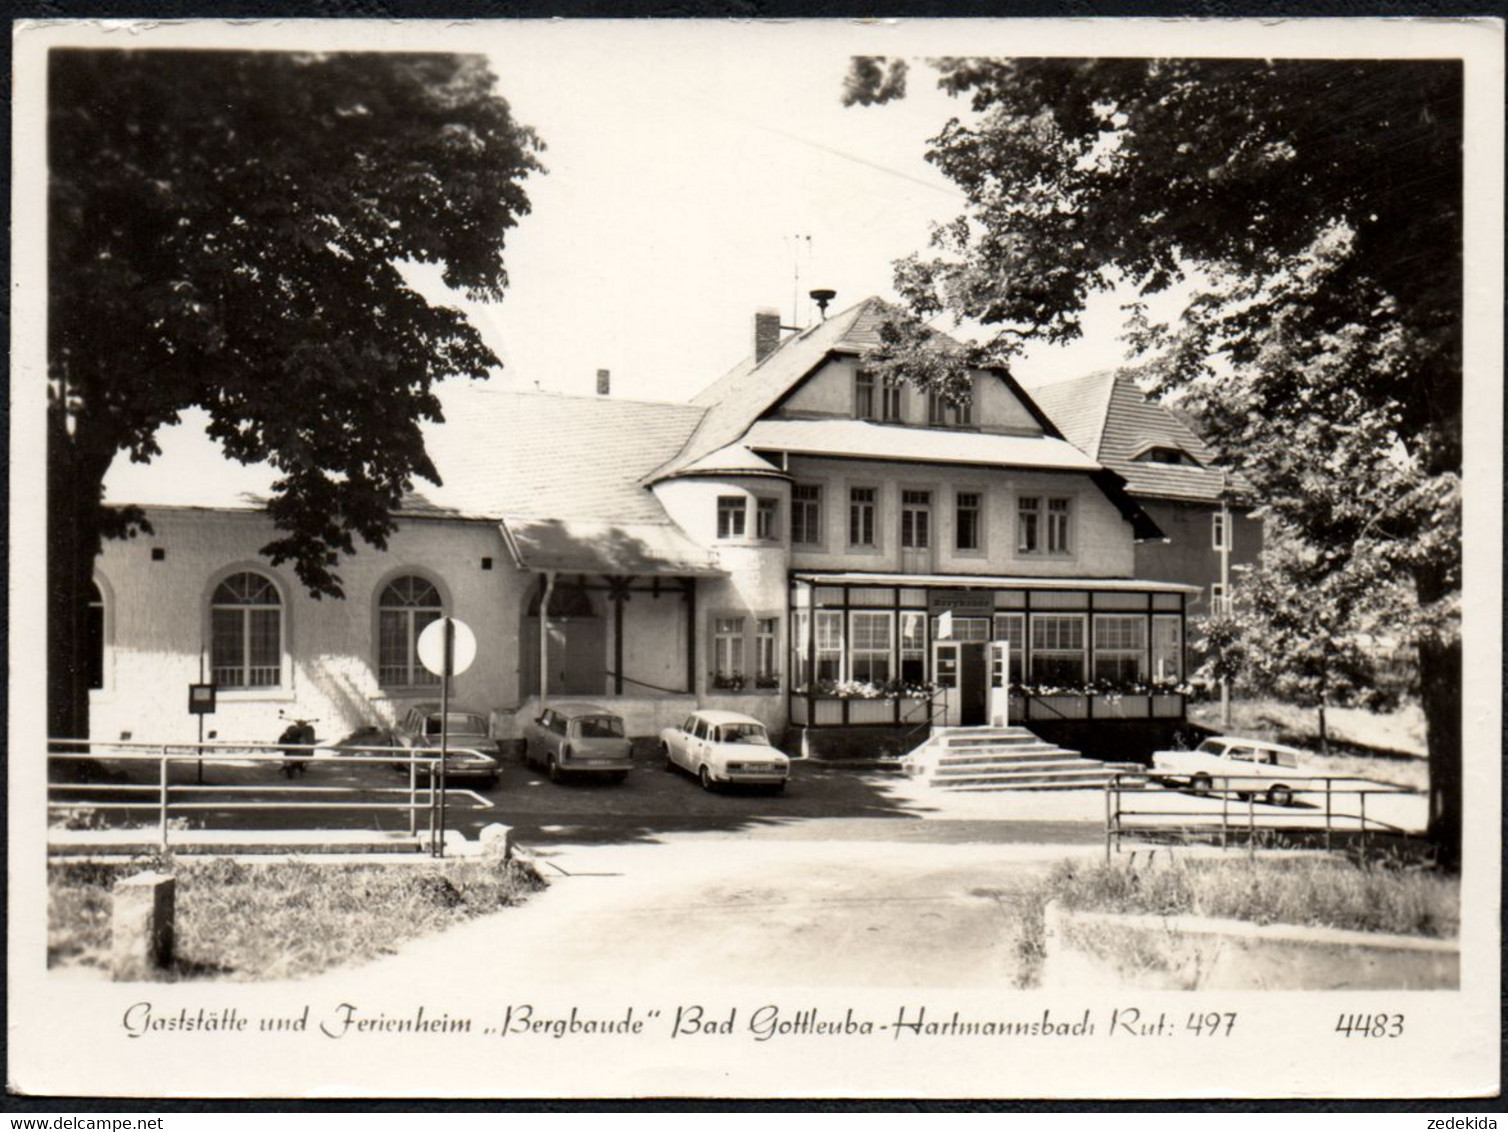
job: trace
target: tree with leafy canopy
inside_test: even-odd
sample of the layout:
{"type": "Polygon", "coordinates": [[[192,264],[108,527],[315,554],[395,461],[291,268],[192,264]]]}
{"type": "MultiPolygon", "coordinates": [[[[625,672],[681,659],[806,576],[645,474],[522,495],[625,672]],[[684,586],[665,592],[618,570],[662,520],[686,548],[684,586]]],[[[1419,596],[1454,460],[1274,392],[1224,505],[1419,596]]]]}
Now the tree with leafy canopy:
{"type": "MultiPolygon", "coordinates": [[[[950,120],[931,142],[927,157],[965,193],[965,211],[935,230],[933,252],[897,263],[896,286],[915,318],[889,329],[875,367],[905,375],[929,343],[924,322],[947,312],[988,332],[967,360],[1005,362],[1031,341],[1065,342],[1079,335],[1090,294],[1122,287],[1137,293],[1127,318],[1132,351],[1152,360],[1158,393],[1180,393],[1212,428],[1211,439],[1239,463],[1273,513],[1319,553],[1353,562],[1360,573],[1411,583],[1413,597],[1392,611],[1398,633],[1416,647],[1430,753],[1430,833],[1447,865],[1459,860],[1462,781],[1459,612],[1460,552],[1463,73],[1453,60],[934,59],[943,90],[969,101],[970,113],[950,120]],[[1175,319],[1157,323],[1146,300],[1161,293],[1184,300],[1175,319]]],[[[880,103],[905,91],[904,60],[857,60],[844,91],[848,103],[880,103]]]]}
{"type": "Polygon", "coordinates": [[[485,377],[499,362],[459,312],[429,302],[406,283],[400,264],[439,264],[446,284],[475,298],[500,299],[508,281],[503,258],[506,235],[530,209],[521,181],[542,169],[538,136],[514,120],[484,59],[452,55],[54,49],[49,56],[48,532],[49,730],[56,737],[87,735],[86,609],[101,540],[148,529],[140,511],[105,505],[103,478],[120,453],[143,462],[160,453],[154,436],[190,408],[207,412],[209,432],[232,460],[269,463],[277,475],[267,509],[278,534],[262,551],[275,564],[289,561],[312,595],[340,597],[339,556],[355,552],[355,535],[380,549],[394,526],[392,512],[416,476],[439,482],[420,435],[420,422],[442,419],[433,384],[445,376],[485,377]]]}
{"type": "Polygon", "coordinates": [[[1331,554],[1298,537],[1279,520],[1269,524],[1260,562],[1247,571],[1226,606],[1201,621],[1198,646],[1206,657],[1199,674],[1206,679],[1238,682],[1250,692],[1274,695],[1289,703],[1316,711],[1321,751],[1328,751],[1327,708],[1338,706],[1391,707],[1394,696],[1378,688],[1374,639],[1392,634],[1395,588],[1369,571],[1380,563],[1376,557],[1331,554]]]}

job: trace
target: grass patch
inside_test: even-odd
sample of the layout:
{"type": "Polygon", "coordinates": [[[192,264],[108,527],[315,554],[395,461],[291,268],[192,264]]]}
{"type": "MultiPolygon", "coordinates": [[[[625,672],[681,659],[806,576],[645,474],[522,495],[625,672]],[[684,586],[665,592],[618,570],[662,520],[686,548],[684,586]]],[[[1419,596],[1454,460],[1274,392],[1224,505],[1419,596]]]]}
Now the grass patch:
{"type": "Polygon", "coordinates": [[[1017,945],[1021,973],[1017,985],[1035,986],[1045,952],[1043,909],[1053,899],[1074,910],[1157,915],[1187,915],[1442,938],[1455,938],[1459,932],[1460,879],[1424,870],[1373,863],[1352,863],[1331,858],[1300,857],[1287,859],[1178,861],[1168,867],[1134,868],[1128,864],[1061,862],[1025,895],[1022,905],[1022,933],[1017,945]]]}
{"type": "Polygon", "coordinates": [[[168,979],[215,977],[245,981],[301,977],[391,954],[403,942],[518,903],[546,885],[532,866],[513,861],[463,860],[422,864],[334,864],[311,860],[248,862],[232,859],[158,858],[115,863],[59,862],[48,866],[49,917],[48,966],[67,964],[109,966],[111,890],[116,881],[149,867],[176,876],[175,965],[168,979]]]}

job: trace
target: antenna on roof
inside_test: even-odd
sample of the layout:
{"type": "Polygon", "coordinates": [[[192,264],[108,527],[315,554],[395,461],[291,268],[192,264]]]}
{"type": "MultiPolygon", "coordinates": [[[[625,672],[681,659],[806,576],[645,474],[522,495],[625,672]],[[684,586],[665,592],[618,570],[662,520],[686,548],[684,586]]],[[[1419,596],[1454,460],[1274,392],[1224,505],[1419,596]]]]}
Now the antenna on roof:
{"type": "Polygon", "coordinates": [[[793,250],[793,302],[791,323],[793,327],[799,328],[800,319],[799,306],[800,274],[801,276],[800,257],[801,245],[804,240],[808,260],[810,261],[812,246],[812,236],[798,233],[786,239],[794,242],[793,250]]]}
{"type": "Polygon", "coordinates": [[[831,289],[814,289],[809,292],[810,298],[817,303],[823,321],[825,321],[828,304],[836,297],[836,291],[831,289]]]}

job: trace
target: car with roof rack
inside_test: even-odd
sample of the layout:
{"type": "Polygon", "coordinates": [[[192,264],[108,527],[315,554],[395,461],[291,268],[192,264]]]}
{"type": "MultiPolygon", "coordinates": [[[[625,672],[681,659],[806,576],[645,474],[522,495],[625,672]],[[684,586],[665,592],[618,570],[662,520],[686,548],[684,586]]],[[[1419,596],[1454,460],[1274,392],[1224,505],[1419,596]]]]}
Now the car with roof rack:
{"type": "Polygon", "coordinates": [[[523,727],[523,760],[527,766],[543,766],[551,781],[559,783],[568,777],[604,776],[613,781],[622,782],[632,768],[630,744],[622,717],[595,704],[551,702],[523,727]]]}

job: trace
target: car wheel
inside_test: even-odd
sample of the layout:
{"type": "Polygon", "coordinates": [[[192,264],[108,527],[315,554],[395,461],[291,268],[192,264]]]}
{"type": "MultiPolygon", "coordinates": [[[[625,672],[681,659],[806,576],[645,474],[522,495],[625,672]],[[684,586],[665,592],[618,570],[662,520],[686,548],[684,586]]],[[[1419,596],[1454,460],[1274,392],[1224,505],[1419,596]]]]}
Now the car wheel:
{"type": "Polygon", "coordinates": [[[548,777],[552,782],[557,783],[561,782],[563,776],[559,766],[555,754],[550,754],[547,758],[546,768],[548,777]]]}
{"type": "Polygon", "coordinates": [[[1195,774],[1190,781],[1190,786],[1194,794],[1202,796],[1210,794],[1212,786],[1212,780],[1210,776],[1206,774],[1195,774]]]}
{"type": "Polygon", "coordinates": [[[1276,806],[1290,806],[1293,800],[1293,790],[1285,785],[1275,785],[1267,790],[1266,799],[1269,804],[1276,806]]]}
{"type": "Polygon", "coordinates": [[[705,791],[712,792],[716,789],[708,769],[704,763],[700,768],[698,777],[701,785],[705,791]]]}
{"type": "Polygon", "coordinates": [[[673,772],[677,769],[669,748],[668,744],[662,744],[662,752],[664,760],[663,769],[668,772],[673,772]]]}
{"type": "Polygon", "coordinates": [[[777,795],[782,794],[786,786],[785,780],[768,786],[769,793],[777,795]]]}
{"type": "Polygon", "coordinates": [[[628,774],[626,770],[612,773],[609,777],[611,782],[617,784],[621,784],[626,781],[628,774]]]}

